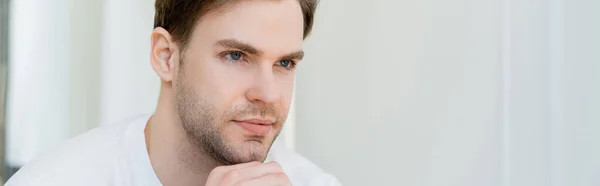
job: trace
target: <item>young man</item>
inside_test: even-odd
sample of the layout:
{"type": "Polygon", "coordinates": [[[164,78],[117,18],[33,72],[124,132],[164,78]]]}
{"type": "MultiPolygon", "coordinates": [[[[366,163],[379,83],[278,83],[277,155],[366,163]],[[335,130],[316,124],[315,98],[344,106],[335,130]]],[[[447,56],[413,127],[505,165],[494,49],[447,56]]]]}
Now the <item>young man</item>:
{"type": "Polygon", "coordinates": [[[286,119],[292,96],[295,67],[303,57],[302,46],[303,39],[310,33],[317,0],[156,0],[155,28],[152,33],[151,62],[153,69],[162,81],[160,97],[156,112],[151,116],[140,117],[125,123],[100,127],[69,141],[66,145],[24,167],[8,181],[7,186],[42,186],[57,185],[64,186],[127,185],[152,186],[156,185],[175,186],[221,186],[240,185],[261,186],[292,185],[299,186],[340,185],[334,177],[324,172],[307,160],[281,147],[272,145],[286,119]]]}

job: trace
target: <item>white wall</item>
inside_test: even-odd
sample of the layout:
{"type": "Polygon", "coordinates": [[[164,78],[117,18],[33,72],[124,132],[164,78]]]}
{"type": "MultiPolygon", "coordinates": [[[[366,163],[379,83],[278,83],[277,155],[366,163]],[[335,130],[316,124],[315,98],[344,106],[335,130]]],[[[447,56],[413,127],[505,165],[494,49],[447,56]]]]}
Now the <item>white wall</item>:
{"type": "Polygon", "coordinates": [[[150,114],[154,111],[158,98],[160,85],[160,81],[158,77],[152,69],[150,61],[150,34],[153,28],[154,4],[154,0],[132,0],[128,1],[116,0],[107,0],[104,8],[103,29],[102,63],[101,98],[101,113],[100,119],[103,124],[113,123],[142,114],[150,114]]]}
{"type": "Polygon", "coordinates": [[[307,58],[300,67],[297,83],[297,107],[296,144],[297,150],[340,178],[345,185],[476,185],[547,186],[598,185],[599,155],[599,94],[600,55],[596,52],[599,47],[600,7],[598,1],[528,0],[388,1],[383,0],[373,1],[323,0],[317,12],[315,30],[306,45],[307,58]]]}
{"type": "Polygon", "coordinates": [[[70,10],[70,48],[69,53],[70,57],[69,61],[70,65],[70,105],[69,114],[70,118],[69,125],[70,129],[69,133],[72,137],[99,125],[101,88],[100,84],[101,80],[101,70],[102,63],[101,59],[102,35],[102,20],[104,0],[83,1],[79,0],[70,0],[70,10]]]}
{"type": "Polygon", "coordinates": [[[148,55],[153,15],[153,1],[95,1],[61,0],[48,1],[32,0],[24,0],[11,2],[11,43],[10,75],[7,122],[7,152],[8,164],[18,167],[24,165],[42,152],[51,149],[67,139],[97,126],[101,123],[115,122],[142,113],[150,113],[154,110],[160,83],[152,71],[148,55]]]}
{"type": "Polygon", "coordinates": [[[37,153],[46,150],[68,138],[69,126],[70,83],[69,42],[71,41],[69,23],[69,1],[65,0],[48,1],[42,0],[20,0],[11,2],[10,28],[9,37],[10,42],[9,49],[9,80],[7,108],[7,163],[12,166],[21,166],[33,158],[37,153]]]}
{"type": "Polygon", "coordinates": [[[553,82],[557,89],[556,101],[562,103],[556,108],[564,112],[552,113],[561,115],[556,124],[561,125],[558,132],[563,145],[558,147],[562,153],[562,172],[565,185],[600,185],[600,144],[600,113],[600,55],[599,51],[600,47],[600,17],[600,1],[590,0],[572,0],[563,2],[564,6],[564,17],[562,21],[564,28],[561,33],[562,37],[563,50],[562,56],[558,56],[556,69],[558,77],[556,83],[553,82]]]}

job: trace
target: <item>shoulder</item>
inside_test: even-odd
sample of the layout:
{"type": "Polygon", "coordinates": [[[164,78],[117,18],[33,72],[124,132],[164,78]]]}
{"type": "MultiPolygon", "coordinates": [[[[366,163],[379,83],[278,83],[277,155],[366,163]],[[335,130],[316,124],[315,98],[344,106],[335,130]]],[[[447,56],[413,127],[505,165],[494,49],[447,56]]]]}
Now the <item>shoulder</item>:
{"type": "Polygon", "coordinates": [[[296,186],[339,186],[341,185],[337,179],[332,175],[324,171],[312,162],[299,154],[281,145],[274,144],[269,153],[269,160],[278,162],[282,167],[292,182],[296,186]]]}
{"type": "Polygon", "coordinates": [[[6,184],[8,186],[15,186],[62,185],[110,185],[119,157],[124,148],[123,138],[128,127],[133,122],[129,122],[117,123],[103,126],[93,129],[83,134],[71,139],[52,151],[42,154],[19,170],[16,174],[12,176],[6,184]]]}

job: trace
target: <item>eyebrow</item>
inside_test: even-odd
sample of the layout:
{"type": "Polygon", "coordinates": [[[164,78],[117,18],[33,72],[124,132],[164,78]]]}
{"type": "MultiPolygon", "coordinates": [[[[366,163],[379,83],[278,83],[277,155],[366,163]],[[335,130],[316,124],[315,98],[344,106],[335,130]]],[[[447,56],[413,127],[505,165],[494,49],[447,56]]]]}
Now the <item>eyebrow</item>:
{"type": "Polygon", "coordinates": [[[283,60],[302,60],[304,56],[304,52],[302,51],[298,51],[296,52],[295,52],[285,55],[280,58],[283,60]]]}
{"type": "Polygon", "coordinates": [[[263,53],[262,51],[248,44],[232,39],[226,39],[215,42],[214,46],[220,46],[226,48],[231,48],[235,49],[240,50],[243,52],[254,55],[259,55],[263,53]]]}
{"type": "MultiPolygon", "coordinates": [[[[214,43],[214,46],[220,46],[220,47],[236,49],[249,54],[254,55],[260,55],[264,52],[260,50],[253,46],[234,39],[224,39],[218,41],[214,43]]],[[[302,50],[294,52],[282,56],[280,59],[284,60],[302,60],[304,56],[304,52],[302,50]]]]}

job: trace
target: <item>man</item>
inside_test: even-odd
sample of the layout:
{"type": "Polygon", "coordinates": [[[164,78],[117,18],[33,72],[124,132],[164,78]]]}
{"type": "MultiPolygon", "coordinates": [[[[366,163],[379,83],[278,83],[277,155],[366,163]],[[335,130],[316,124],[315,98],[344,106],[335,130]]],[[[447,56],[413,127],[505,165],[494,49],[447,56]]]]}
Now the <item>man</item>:
{"type": "Polygon", "coordinates": [[[82,185],[197,186],[203,185],[210,186],[249,185],[263,186],[286,185],[340,185],[334,177],[324,172],[304,158],[277,145],[271,146],[278,135],[286,118],[292,97],[295,67],[303,58],[302,43],[311,29],[317,0],[254,0],[250,1],[220,0],[156,0],[155,28],[151,36],[151,65],[162,81],[157,111],[151,116],[136,118],[125,123],[100,127],[69,141],[61,148],[36,160],[24,167],[8,181],[7,186],[31,186],[52,185],[69,186],[82,185]]]}

